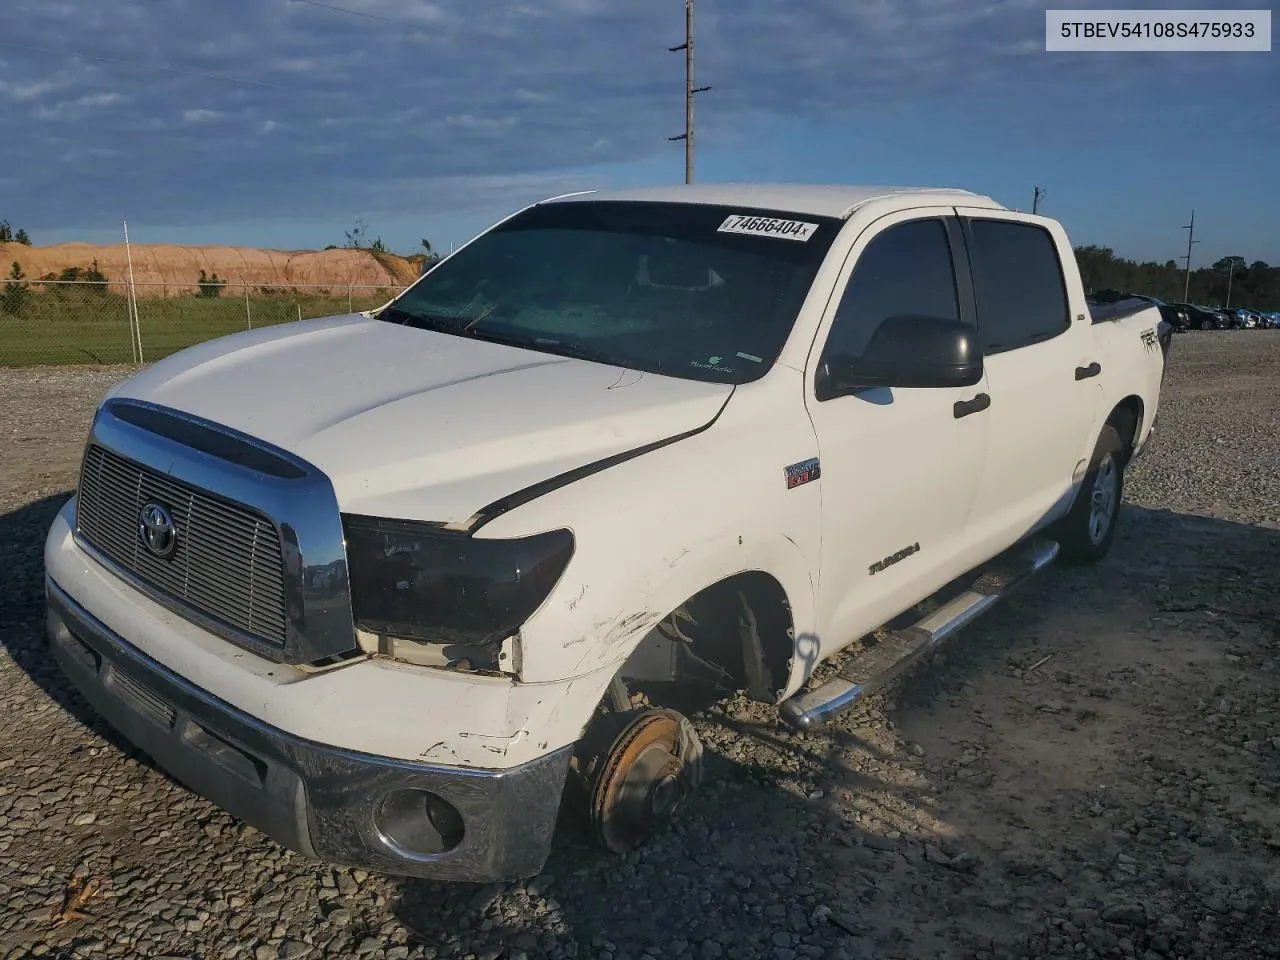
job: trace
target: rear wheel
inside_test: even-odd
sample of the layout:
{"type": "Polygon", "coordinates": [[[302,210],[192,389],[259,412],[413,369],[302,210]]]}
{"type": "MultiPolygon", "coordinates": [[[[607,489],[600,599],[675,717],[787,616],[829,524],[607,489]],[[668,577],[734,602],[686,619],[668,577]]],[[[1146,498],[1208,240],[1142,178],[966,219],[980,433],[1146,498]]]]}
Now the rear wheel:
{"type": "Polygon", "coordinates": [[[1101,432],[1087,471],[1070,512],[1059,522],[1056,531],[1061,550],[1059,559],[1068,564],[1084,564],[1096,562],[1106,555],[1114,538],[1122,504],[1125,460],[1125,447],[1115,427],[1108,423],[1101,432]]]}

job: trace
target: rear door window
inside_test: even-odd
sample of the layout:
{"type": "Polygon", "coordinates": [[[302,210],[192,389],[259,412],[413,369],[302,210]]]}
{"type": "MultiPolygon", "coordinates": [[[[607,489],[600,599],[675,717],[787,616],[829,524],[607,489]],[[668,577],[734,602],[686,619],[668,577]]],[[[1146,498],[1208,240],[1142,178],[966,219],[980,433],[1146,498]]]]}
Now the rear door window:
{"type": "Polygon", "coordinates": [[[1057,247],[1050,233],[1037,225],[999,220],[972,219],[968,221],[979,330],[986,353],[993,354],[1045,341],[1065,332],[1069,326],[1069,309],[1057,247]]]}

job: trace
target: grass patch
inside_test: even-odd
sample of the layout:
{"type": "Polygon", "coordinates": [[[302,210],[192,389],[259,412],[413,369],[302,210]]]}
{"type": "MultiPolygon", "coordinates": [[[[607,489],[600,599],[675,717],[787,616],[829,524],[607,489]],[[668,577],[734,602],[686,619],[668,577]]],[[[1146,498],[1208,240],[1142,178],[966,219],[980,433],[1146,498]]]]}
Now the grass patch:
{"type": "MultiPolygon", "coordinates": [[[[97,363],[110,364],[134,362],[126,297],[86,291],[29,292],[15,304],[16,312],[0,312],[0,367],[97,363]]],[[[251,321],[254,328],[349,312],[347,297],[273,295],[250,297],[247,316],[245,299],[228,296],[210,298],[197,296],[138,300],[138,314],[144,361],[151,362],[198,343],[245,330],[251,321]]],[[[352,310],[365,310],[385,303],[395,292],[389,289],[385,294],[353,296],[349,304],[352,310]]]]}

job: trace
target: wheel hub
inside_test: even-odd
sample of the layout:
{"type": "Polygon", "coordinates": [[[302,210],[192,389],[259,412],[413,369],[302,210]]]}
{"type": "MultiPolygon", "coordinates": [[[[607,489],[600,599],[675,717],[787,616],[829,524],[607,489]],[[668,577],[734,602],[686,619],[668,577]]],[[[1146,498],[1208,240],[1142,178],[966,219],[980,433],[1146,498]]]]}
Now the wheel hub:
{"type": "Polygon", "coordinates": [[[684,796],[694,788],[700,778],[701,746],[687,719],[674,711],[649,710],[640,714],[619,733],[608,750],[595,778],[591,794],[591,818],[601,842],[615,853],[625,853],[666,824],[676,813],[684,796]]]}

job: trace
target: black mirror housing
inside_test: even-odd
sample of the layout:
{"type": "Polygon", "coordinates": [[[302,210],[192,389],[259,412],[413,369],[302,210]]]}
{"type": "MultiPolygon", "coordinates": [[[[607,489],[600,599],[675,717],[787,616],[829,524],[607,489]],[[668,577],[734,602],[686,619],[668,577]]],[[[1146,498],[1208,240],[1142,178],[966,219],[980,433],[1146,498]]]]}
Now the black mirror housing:
{"type": "Polygon", "coordinates": [[[976,328],[957,320],[923,316],[900,315],[887,318],[875,331],[861,356],[837,355],[826,359],[819,373],[818,399],[826,399],[875,387],[935,388],[972,386],[980,382],[983,374],[982,353],[976,328]]]}

